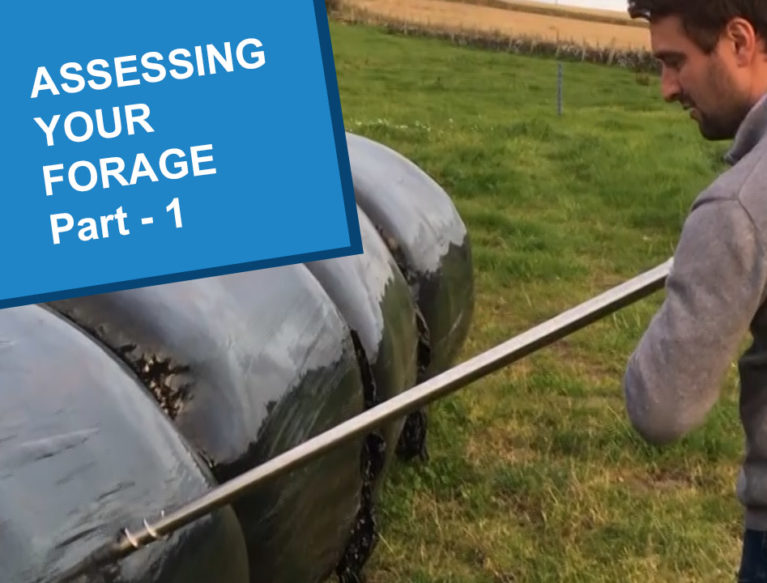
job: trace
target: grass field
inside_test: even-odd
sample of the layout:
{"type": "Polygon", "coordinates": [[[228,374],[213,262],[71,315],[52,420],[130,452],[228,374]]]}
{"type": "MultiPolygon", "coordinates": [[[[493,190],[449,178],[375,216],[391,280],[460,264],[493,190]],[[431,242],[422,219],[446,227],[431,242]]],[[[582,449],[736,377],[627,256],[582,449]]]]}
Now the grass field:
{"type": "Polygon", "coordinates": [[[542,40],[557,41],[594,47],[614,47],[622,49],[649,49],[649,36],[647,28],[640,23],[617,17],[606,18],[600,11],[589,11],[585,9],[566,9],[527,2],[506,2],[502,0],[404,0],[342,0],[347,7],[361,9],[372,15],[389,20],[402,20],[414,24],[458,31],[466,30],[514,36],[536,37],[542,40]]]}
{"type": "MultiPolygon", "coordinates": [[[[370,583],[731,581],[739,556],[741,510],[734,496],[734,482],[742,449],[734,369],[707,424],[677,444],[660,450],[645,444],[627,423],[620,384],[625,362],[663,296],[659,293],[431,407],[428,463],[396,464],[384,489],[379,516],[382,539],[367,570],[370,583]]],[[[475,318],[462,358],[469,357],[665,260],[672,253],[682,222],[695,195],[722,167],[719,160],[727,144],[704,143],[681,109],[662,103],[655,79],[640,78],[625,70],[582,64],[565,65],[565,116],[558,118],[555,106],[556,62],[455,47],[441,41],[390,36],[370,28],[330,23],[346,128],[394,147],[426,170],[451,194],[472,236],[477,294],[475,318]]]]}

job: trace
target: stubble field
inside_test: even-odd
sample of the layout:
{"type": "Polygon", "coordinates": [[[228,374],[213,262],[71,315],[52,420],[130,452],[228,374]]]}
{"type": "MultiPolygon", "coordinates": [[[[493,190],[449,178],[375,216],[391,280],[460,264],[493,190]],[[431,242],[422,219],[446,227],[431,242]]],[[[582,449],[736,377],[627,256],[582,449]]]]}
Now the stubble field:
{"type": "Polygon", "coordinates": [[[567,9],[527,2],[495,0],[475,0],[471,2],[462,2],[447,0],[342,0],[349,10],[362,10],[371,15],[387,20],[401,21],[445,30],[482,32],[521,37],[532,37],[550,41],[558,41],[593,47],[614,47],[620,49],[649,49],[647,29],[639,23],[611,13],[581,9],[567,9]],[[611,19],[625,24],[609,23],[611,19]]]}

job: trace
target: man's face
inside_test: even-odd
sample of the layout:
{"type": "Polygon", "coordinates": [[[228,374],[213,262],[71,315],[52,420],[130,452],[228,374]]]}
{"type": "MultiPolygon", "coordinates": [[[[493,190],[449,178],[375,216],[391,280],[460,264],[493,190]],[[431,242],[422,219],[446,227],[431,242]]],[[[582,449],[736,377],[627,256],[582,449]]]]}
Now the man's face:
{"type": "Polygon", "coordinates": [[[731,139],[751,107],[747,88],[747,80],[737,66],[734,57],[726,49],[726,44],[721,40],[712,52],[707,54],[688,37],[680,18],[673,15],[652,22],[650,28],[653,53],[662,64],[661,91],[667,101],[678,101],[698,123],[702,135],[709,140],[731,139]]]}

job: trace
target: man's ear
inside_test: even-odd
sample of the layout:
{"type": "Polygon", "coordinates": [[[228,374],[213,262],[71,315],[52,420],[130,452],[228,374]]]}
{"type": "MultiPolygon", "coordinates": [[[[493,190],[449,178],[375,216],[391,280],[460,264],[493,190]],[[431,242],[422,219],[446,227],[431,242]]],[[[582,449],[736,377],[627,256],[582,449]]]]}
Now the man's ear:
{"type": "Polygon", "coordinates": [[[738,66],[746,66],[751,64],[759,51],[761,50],[763,43],[757,36],[753,26],[750,22],[740,17],[736,17],[729,21],[723,30],[721,38],[732,49],[735,61],[738,66]]]}

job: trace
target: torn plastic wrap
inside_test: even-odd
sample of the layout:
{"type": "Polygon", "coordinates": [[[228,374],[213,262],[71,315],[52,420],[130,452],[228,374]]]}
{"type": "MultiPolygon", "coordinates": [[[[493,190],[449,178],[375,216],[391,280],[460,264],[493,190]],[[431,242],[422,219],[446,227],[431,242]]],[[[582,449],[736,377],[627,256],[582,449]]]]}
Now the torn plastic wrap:
{"type": "MultiPolygon", "coordinates": [[[[306,264],[336,304],[352,331],[358,344],[360,365],[365,383],[366,406],[370,407],[386,400],[413,386],[416,378],[418,337],[415,308],[408,286],[391,255],[372,224],[358,207],[358,212],[364,253],[306,264]]],[[[372,552],[377,538],[373,501],[375,489],[382,483],[385,468],[392,458],[404,420],[400,419],[384,427],[380,433],[368,436],[362,506],[348,547],[338,571],[342,581],[353,581],[372,552]]]]}
{"type": "MultiPolygon", "coordinates": [[[[356,201],[379,231],[409,284],[426,327],[423,339],[428,343],[428,351],[421,350],[419,377],[420,382],[448,368],[454,361],[466,337],[471,319],[474,300],[471,252],[468,233],[449,196],[438,184],[412,162],[390,148],[364,137],[346,133],[356,201]]],[[[425,434],[425,415],[416,413],[408,419],[400,444],[401,450],[406,456],[425,453],[423,441],[425,434]]]]}
{"type": "MultiPolygon", "coordinates": [[[[177,283],[55,302],[50,304],[96,336],[119,355],[142,379],[180,430],[207,461],[218,481],[226,481],[356,414],[363,410],[363,388],[349,331],[329,296],[303,265],[177,283]]],[[[338,563],[359,507],[362,482],[360,467],[362,440],[333,451],[288,476],[270,483],[233,503],[246,537],[253,583],[320,582],[338,563]]]]}
{"type": "MultiPolygon", "coordinates": [[[[36,305],[0,310],[0,572],[3,583],[58,582],[62,573],[84,563],[95,550],[113,541],[122,527],[139,528],[142,518],[154,519],[165,509],[175,508],[208,491],[214,483],[210,474],[128,369],[81,331],[52,312],[36,305]]],[[[228,506],[181,529],[160,544],[150,545],[123,560],[75,578],[76,583],[207,583],[214,581],[245,583],[248,579],[248,565],[241,528],[228,506]]]]}

